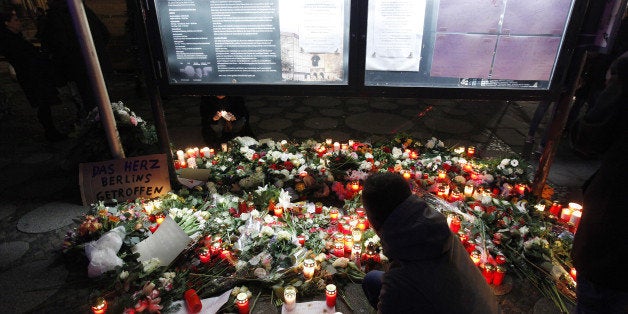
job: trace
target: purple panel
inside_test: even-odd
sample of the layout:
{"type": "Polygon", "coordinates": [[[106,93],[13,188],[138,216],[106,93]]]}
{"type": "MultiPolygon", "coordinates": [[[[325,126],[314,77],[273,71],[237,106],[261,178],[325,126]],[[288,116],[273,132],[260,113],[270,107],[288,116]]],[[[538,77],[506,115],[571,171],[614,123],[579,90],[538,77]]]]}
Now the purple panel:
{"type": "Polygon", "coordinates": [[[488,78],[497,36],[495,35],[478,35],[456,34],[437,34],[431,69],[431,76],[436,77],[477,78],[488,78]]]}
{"type": "Polygon", "coordinates": [[[441,0],[439,7],[437,25],[437,32],[453,32],[476,33],[497,33],[499,20],[503,10],[503,1],[491,0],[441,0]]]}
{"type": "Polygon", "coordinates": [[[550,79],[551,74],[557,54],[561,39],[558,37],[544,37],[526,36],[516,37],[500,36],[497,47],[492,75],[492,79],[534,80],[546,81],[550,79]]]}
{"type": "Polygon", "coordinates": [[[542,34],[562,35],[567,19],[571,5],[572,0],[508,0],[506,6],[503,24],[501,33],[514,35],[519,34],[531,35],[542,34]]]}

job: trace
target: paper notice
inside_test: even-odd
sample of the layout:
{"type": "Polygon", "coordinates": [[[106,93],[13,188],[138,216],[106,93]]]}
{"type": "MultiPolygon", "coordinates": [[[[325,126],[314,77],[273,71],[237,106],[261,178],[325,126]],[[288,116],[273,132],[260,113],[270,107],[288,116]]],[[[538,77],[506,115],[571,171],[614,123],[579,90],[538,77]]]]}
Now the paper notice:
{"type": "Polygon", "coordinates": [[[146,261],[154,258],[158,258],[162,266],[168,266],[188,245],[191,239],[172,218],[166,215],[166,219],[160,224],[158,229],[151,236],[137,244],[134,248],[134,252],[141,254],[137,261],[146,261]]]}

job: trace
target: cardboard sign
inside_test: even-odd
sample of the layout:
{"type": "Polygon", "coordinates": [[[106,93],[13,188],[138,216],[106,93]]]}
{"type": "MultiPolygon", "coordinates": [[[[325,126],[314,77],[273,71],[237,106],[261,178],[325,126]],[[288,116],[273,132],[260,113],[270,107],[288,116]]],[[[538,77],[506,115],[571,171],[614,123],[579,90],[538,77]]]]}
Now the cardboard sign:
{"type": "Polygon", "coordinates": [[[166,155],[162,154],[151,155],[91,163],[84,163],[79,165],[79,182],[81,189],[83,204],[88,205],[100,201],[115,199],[119,201],[133,200],[137,198],[154,198],[165,194],[171,190],[166,155]]]}
{"type": "Polygon", "coordinates": [[[211,173],[210,169],[192,169],[186,168],[181,170],[181,172],[177,178],[180,183],[190,188],[203,184],[207,182],[211,173]]]}

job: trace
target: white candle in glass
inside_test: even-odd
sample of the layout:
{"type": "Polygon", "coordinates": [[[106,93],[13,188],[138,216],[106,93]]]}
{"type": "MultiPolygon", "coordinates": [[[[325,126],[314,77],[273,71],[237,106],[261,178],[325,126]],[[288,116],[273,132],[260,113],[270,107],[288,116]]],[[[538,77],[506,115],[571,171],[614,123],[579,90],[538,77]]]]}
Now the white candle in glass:
{"type": "Polygon", "coordinates": [[[293,311],[296,306],[296,288],[292,286],[289,286],[284,289],[284,297],[285,307],[287,311],[293,311]]]}

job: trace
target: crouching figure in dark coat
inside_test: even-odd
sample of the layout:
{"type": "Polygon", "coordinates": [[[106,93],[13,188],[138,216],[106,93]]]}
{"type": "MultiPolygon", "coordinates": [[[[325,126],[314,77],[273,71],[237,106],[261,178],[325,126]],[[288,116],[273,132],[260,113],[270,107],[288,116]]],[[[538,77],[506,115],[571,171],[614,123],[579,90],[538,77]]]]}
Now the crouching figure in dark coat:
{"type": "Polygon", "coordinates": [[[460,241],[449,229],[445,216],[428,206],[426,202],[412,193],[408,184],[400,175],[391,173],[372,174],[365,182],[362,199],[369,221],[381,240],[383,252],[391,261],[389,269],[385,272],[374,270],[366,275],[363,285],[364,291],[372,306],[382,313],[498,313],[498,306],[493,293],[478,269],[473,263],[460,241]]]}

